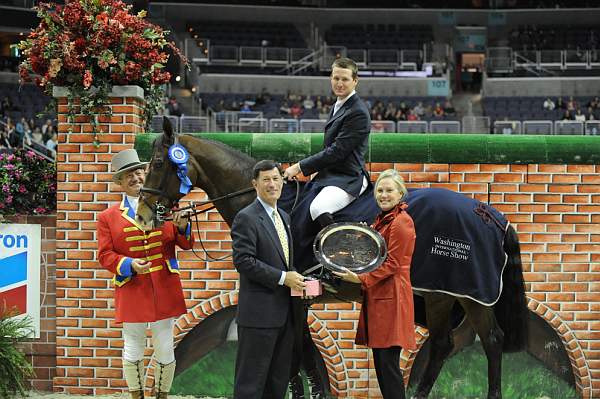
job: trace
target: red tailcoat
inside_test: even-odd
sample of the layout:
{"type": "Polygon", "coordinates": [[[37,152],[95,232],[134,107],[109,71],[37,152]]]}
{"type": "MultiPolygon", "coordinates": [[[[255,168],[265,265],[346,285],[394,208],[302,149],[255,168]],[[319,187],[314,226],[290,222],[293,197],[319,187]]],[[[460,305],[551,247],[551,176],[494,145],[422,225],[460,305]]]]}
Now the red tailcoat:
{"type": "Polygon", "coordinates": [[[190,249],[193,244],[189,223],[185,235],[180,234],[174,223],[166,222],[161,228],[144,232],[134,219],[134,214],[126,198],[122,202],[111,207],[100,213],[97,225],[98,259],[102,267],[114,273],[116,322],[150,322],[178,316],[185,313],[186,309],[175,252],[175,244],[184,249],[190,249]],[[152,261],[148,273],[138,274],[132,270],[131,261],[135,258],[152,261]]]}
{"type": "Polygon", "coordinates": [[[363,300],[355,343],[373,348],[385,348],[396,346],[412,350],[416,349],[416,344],[414,330],[414,309],[412,288],[410,280],[410,267],[416,236],[412,218],[405,211],[407,205],[403,202],[389,212],[378,216],[373,226],[385,239],[387,246],[387,256],[383,264],[371,272],[358,275],[363,291],[363,300]]]}

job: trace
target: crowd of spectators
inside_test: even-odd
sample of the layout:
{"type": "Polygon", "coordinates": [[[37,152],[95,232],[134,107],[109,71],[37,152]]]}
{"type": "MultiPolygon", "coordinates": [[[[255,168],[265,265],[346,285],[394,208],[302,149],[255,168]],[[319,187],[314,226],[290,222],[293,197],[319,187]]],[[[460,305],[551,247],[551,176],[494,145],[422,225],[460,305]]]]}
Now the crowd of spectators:
{"type": "MultiPolygon", "coordinates": [[[[228,99],[220,98],[213,103],[209,100],[204,103],[215,112],[233,111],[242,112],[263,112],[265,118],[319,119],[328,120],[330,111],[336,100],[334,96],[306,96],[291,92],[284,96],[272,96],[264,90],[256,96],[248,95],[228,99]]],[[[362,97],[369,109],[372,120],[391,121],[395,122],[402,121],[438,120],[453,119],[456,115],[456,110],[450,100],[429,102],[403,100],[399,98],[373,97],[362,97]]]]}
{"type": "Polygon", "coordinates": [[[0,152],[9,152],[17,148],[27,146],[47,156],[54,158],[56,154],[57,136],[56,125],[52,119],[47,119],[44,124],[37,123],[35,119],[22,117],[14,120],[6,114],[10,112],[19,110],[12,103],[9,97],[4,97],[0,102],[0,152]]]}
{"type": "Polygon", "coordinates": [[[562,116],[561,120],[587,121],[598,120],[600,119],[600,97],[595,97],[588,102],[581,104],[572,96],[565,100],[561,97],[558,97],[555,101],[550,97],[546,98],[543,103],[543,110],[550,111],[559,110],[562,116]]]}

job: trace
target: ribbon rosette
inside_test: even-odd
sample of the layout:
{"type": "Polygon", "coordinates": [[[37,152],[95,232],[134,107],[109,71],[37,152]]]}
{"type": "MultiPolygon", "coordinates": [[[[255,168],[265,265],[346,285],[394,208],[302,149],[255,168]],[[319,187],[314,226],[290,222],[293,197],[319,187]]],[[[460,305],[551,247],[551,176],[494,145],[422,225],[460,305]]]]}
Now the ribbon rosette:
{"type": "Polygon", "coordinates": [[[185,148],[179,144],[174,144],[169,148],[168,155],[170,160],[176,165],[177,169],[177,175],[181,183],[180,186],[180,193],[185,194],[189,193],[192,187],[191,181],[187,175],[187,162],[189,158],[189,154],[185,148]]]}

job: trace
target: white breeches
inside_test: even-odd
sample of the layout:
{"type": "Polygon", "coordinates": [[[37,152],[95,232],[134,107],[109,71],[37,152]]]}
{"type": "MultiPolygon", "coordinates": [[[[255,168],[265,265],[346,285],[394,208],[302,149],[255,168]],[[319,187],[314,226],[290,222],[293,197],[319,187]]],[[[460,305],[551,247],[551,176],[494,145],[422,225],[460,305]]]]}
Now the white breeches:
{"type": "MultiPolygon", "coordinates": [[[[310,212],[312,220],[314,220],[322,214],[325,213],[329,213],[333,214],[349,205],[356,198],[340,188],[335,186],[325,186],[319,193],[312,202],[310,206],[310,212]]],[[[363,177],[363,182],[360,194],[361,194],[366,190],[368,183],[366,177],[363,177]]]]}
{"type": "Polygon", "coordinates": [[[174,318],[169,318],[154,322],[146,323],[123,323],[124,346],[123,351],[123,358],[128,361],[134,363],[143,359],[146,345],[146,328],[149,326],[152,332],[152,343],[154,350],[154,356],[157,361],[163,364],[171,363],[175,360],[174,351],[173,326],[174,324],[174,318]]]}

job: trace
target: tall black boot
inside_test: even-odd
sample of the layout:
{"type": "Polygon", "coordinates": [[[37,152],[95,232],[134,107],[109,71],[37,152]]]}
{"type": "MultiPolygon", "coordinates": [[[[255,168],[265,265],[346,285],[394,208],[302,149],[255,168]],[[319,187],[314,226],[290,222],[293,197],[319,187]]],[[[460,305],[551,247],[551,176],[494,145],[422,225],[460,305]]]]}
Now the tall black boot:
{"type": "Polygon", "coordinates": [[[290,379],[290,381],[289,386],[291,395],[291,399],[305,399],[304,389],[302,377],[300,373],[298,373],[290,379]]]}
{"type": "Polygon", "coordinates": [[[325,212],[317,217],[314,221],[317,221],[321,227],[322,228],[324,228],[329,225],[334,223],[335,222],[333,217],[331,213],[327,212],[325,212]]]}

